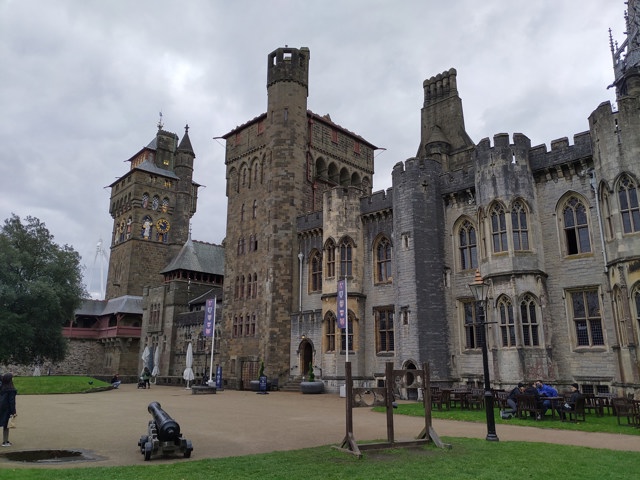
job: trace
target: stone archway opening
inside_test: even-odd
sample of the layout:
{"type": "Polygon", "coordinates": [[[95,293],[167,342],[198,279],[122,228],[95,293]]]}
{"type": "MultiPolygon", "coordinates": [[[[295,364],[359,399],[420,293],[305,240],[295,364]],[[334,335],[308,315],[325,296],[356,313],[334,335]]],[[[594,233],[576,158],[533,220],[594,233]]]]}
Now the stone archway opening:
{"type": "Polygon", "coordinates": [[[310,341],[304,340],[301,344],[299,349],[300,353],[299,357],[300,365],[300,371],[303,378],[307,377],[309,373],[310,365],[313,360],[313,347],[310,341]]]}

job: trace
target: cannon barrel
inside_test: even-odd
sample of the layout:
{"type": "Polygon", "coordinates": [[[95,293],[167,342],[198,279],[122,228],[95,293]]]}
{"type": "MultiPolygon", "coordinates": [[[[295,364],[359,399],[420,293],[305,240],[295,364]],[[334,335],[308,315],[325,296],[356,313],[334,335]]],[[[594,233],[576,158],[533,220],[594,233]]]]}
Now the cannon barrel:
{"type": "Polygon", "coordinates": [[[157,436],[160,441],[172,441],[180,437],[180,426],[167,412],[163,410],[158,402],[151,402],[148,407],[148,412],[151,414],[156,425],[157,432],[157,436]]]}

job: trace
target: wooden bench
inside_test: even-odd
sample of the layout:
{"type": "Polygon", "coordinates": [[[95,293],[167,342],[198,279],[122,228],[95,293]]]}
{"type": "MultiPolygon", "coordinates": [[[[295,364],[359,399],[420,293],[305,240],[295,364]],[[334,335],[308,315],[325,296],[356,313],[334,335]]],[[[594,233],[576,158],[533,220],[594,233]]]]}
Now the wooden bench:
{"type": "Polygon", "coordinates": [[[536,418],[542,415],[542,410],[540,405],[539,405],[535,395],[523,394],[516,396],[517,408],[517,416],[521,417],[527,412],[532,413],[536,418]]]}

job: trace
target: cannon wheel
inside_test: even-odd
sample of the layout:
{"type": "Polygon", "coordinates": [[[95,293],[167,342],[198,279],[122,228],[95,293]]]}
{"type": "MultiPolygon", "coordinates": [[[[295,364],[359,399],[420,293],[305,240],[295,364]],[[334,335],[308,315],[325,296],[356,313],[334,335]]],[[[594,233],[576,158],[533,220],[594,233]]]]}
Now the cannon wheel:
{"type": "Polygon", "coordinates": [[[185,449],[183,454],[184,458],[190,458],[192,450],[193,450],[192,443],[190,440],[185,440],[184,443],[184,449],[185,449]]]}
{"type": "Polygon", "coordinates": [[[144,460],[148,462],[151,458],[153,447],[152,443],[148,440],[144,445],[144,460]]]}
{"type": "Polygon", "coordinates": [[[141,454],[144,454],[144,446],[145,444],[148,440],[148,435],[142,435],[138,443],[138,445],[140,449],[141,454]]]}

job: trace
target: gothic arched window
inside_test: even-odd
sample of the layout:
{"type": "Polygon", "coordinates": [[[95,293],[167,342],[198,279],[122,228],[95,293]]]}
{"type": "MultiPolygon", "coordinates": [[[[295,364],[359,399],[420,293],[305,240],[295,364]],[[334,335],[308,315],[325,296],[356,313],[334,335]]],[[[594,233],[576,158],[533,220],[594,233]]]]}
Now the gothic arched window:
{"type": "Polygon", "coordinates": [[[640,208],[638,200],[637,187],[632,178],[625,174],[620,180],[618,188],[618,197],[620,205],[620,211],[624,233],[631,233],[640,231],[640,208]]]}
{"type": "Polygon", "coordinates": [[[515,323],[513,307],[511,300],[506,297],[502,297],[498,303],[498,309],[500,320],[500,326],[502,346],[505,347],[516,347],[515,323]]]}
{"type": "Polygon", "coordinates": [[[477,252],[477,245],[476,232],[475,228],[470,221],[465,220],[460,227],[458,233],[460,264],[461,270],[475,269],[478,267],[477,252]]]}
{"type": "Polygon", "coordinates": [[[314,250],[311,254],[309,261],[310,270],[309,285],[309,292],[317,292],[322,290],[322,255],[318,250],[314,250]]]}
{"type": "Polygon", "coordinates": [[[527,212],[522,202],[516,200],[511,211],[512,233],[514,251],[529,250],[529,243],[527,215],[527,212]]]}
{"type": "Polygon", "coordinates": [[[375,249],[375,256],[376,260],[375,271],[375,279],[376,283],[384,283],[392,280],[392,250],[390,240],[386,237],[382,237],[376,242],[375,249]]]}
{"type": "Polygon", "coordinates": [[[505,214],[505,210],[502,204],[497,203],[492,206],[490,217],[493,252],[496,253],[503,252],[508,250],[507,237],[507,231],[505,214]]]}
{"type": "Polygon", "coordinates": [[[528,346],[539,346],[539,325],[537,313],[537,303],[533,296],[526,294],[523,298],[520,304],[520,314],[522,331],[523,345],[528,346]]]}
{"type": "Polygon", "coordinates": [[[591,252],[590,239],[587,211],[584,204],[576,196],[572,196],[567,199],[564,205],[562,212],[562,216],[565,240],[566,255],[574,255],[591,252]]]}

